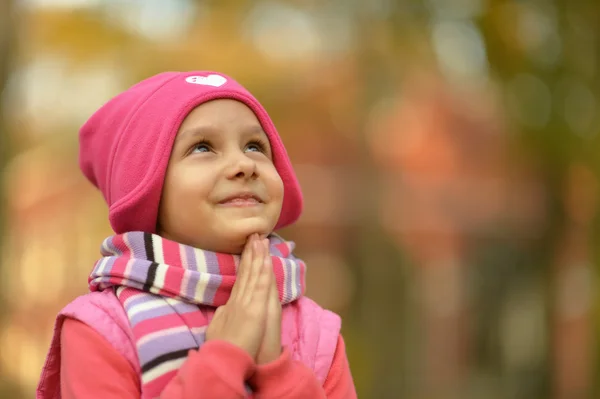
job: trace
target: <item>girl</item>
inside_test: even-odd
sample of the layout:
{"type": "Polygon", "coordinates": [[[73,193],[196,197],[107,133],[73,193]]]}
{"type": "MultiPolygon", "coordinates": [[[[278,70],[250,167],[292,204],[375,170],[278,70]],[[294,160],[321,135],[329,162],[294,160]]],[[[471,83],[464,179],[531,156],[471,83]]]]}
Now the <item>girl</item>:
{"type": "Polygon", "coordinates": [[[168,72],[144,80],[106,103],[80,130],[80,167],[87,178],[101,191],[109,207],[109,220],[116,234],[104,240],[99,258],[89,278],[90,293],[72,302],[58,314],[53,338],[37,391],[37,398],[224,398],[356,398],[340,328],[340,318],[304,297],[305,264],[292,255],[293,245],[272,232],[297,221],[302,209],[301,191],[284,146],[266,111],[248,91],[226,75],[212,72],[168,72]]]}

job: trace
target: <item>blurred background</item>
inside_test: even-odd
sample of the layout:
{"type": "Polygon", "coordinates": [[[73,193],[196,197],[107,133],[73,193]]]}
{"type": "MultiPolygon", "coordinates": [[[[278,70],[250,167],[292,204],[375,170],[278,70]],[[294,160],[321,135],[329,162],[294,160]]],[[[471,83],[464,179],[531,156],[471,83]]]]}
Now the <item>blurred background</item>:
{"type": "Polygon", "coordinates": [[[598,271],[599,267],[598,179],[600,171],[600,3],[592,0],[204,0],[0,0],[0,398],[32,398],[52,334],[55,315],[67,303],[87,290],[87,276],[99,254],[100,241],[111,232],[103,199],[80,174],[77,163],[77,129],[106,100],[140,80],[166,70],[214,69],[230,75],[250,89],[267,108],[279,129],[303,186],[307,207],[299,223],[281,233],[298,244],[297,255],[308,261],[308,295],[325,307],[342,314],[351,368],[360,398],[457,399],[576,399],[600,396],[598,271]]]}

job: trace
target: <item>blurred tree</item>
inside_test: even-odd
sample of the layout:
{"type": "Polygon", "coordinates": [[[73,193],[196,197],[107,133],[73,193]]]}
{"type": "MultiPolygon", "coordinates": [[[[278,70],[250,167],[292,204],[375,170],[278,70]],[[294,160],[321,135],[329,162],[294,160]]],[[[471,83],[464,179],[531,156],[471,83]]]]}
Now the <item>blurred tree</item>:
{"type": "MultiPolygon", "coordinates": [[[[0,2],[0,100],[6,95],[10,72],[12,64],[16,38],[16,26],[13,0],[5,0],[0,2]]],[[[2,255],[3,241],[6,223],[5,217],[5,213],[6,208],[5,203],[6,198],[3,194],[4,184],[4,170],[10,158],[10,144],[8,131],[7,112],[5,105],[6,101],[0,101],[0,254],[2,255]]],[[[2,377],[7,373],[3,373],[1,363],[0,366],[0,397],[21,397],[19,387],[15,382],[2,377]]],[[[0,326],[3,325],[5,318],[8,314],[8,310],[4,306],[0,308],[0,326]]],[[[5,304],[3,287],[0,284],[0,302],[5,304]]],[[[0,255],[0,276],[3,276],[2,269],[4,264],[0,255]]]]}
{"type": "MultiPolygon", "coordinates": [[[[22,42],[18,53],[23,69],[47,58],[61,60],[60,77],[64,89],[80,86],[82,76],[90,83],[89,71],[106,71],[116,82],[111,91],[166,69],[217,69],[234,76],[255,92],[278,123],[295,162],[322,165],[333,161],[360,169],[360,229],[344,228],[341,234],[348,246],[346,255],[358,277],[356,300],[344,321],[349,355],[361,397],[417,397],[422,387],[422,331],[417,324],[419,312],[413,296],[415,277],[410,258],[380,226],[378,205],[382,190],[391,185],[374,165],[371,154],[362,150],[368,140],[368,120],[385,99],[406,91],[410,69],[444,68],[437,53],[435,31],[442,22],[451,27],[449,43],[458,45],[456,54],[473,45],[472,38],[481,34],[489,80],[504,100],[508,118],[513,160],[535,164],[535,183],[551,206],[541,211],[543,237],[524,234],[529,226],[507,229],[494,225],[490,232],[477,232],[469,265],[473,303],[474,332],[468,379],[477,384],[478,374],[496,379],[484,382],[486,392],[508,385],[518,391],[513,398],[548,397],[554,379],[548,338],[541,339],[544,355],[524,369],[503,363],[506,337],[502,329],[502,310],[512,303],[513,312],[522,308],[519,291],[531,292],[542,284],[544,312],[552,313],[554,249],[560,247],[564,225],[564,182],[571,163],[580,161],[596,173],[600,168],[597,152],[599,136],[597,55],[600,43],[595,32],[600,9],[594,1],[456,1],[426,0],[413,2],[376,0],[367,2],[334,0],[330,2],[290,2],[310,15],[337,3],[336,19],[351,18],[356,35],[346,60],[332,62],[312,59],[277,60],[259,51],[248,35],[242,34],[252,1],[223,1],[189,2],[194,21],[177,41],[151,39],[106,4],[71,10],[49,7],[25,11],[27,22],[19,25],[28,40],[22,42]],[[316,66],[321,80],[315,81],[316,66]]],[[[0,94],[5,90],[15,42],[14,0],[1,0],[0,5],[0,94]]],[[[0,190],[3,168],[9,158],[6,111],[0,101],[0,190]]],[[[68,121],[69,126],[50,127],[44,119],[42,129],[58,131],[49,140],[75,140],[76,119],[68,121]]],[[[12,139],[13,154],[22,139],[39,145],[36,128],[26,125],[12,139]]],[[[0,376],[0,397],[22,397],[12,392],[0,376]]],[[[0,248],[4,222],[0,203],[0,248]]],[[[522,164],[514,167],[518,175],[525,174],[522,164]]],[[[283,2],[255,2],[273,6],[283,2]]],[[[0,309],[0,323],[8,310],[0,309]]],[[[335,235],[319,226],[325,236],[335,235]]],[[[517,190],[519,199],[528,196],[517,190]]],[[[316,234],[303,233],[315,240],[316,234]]]]}

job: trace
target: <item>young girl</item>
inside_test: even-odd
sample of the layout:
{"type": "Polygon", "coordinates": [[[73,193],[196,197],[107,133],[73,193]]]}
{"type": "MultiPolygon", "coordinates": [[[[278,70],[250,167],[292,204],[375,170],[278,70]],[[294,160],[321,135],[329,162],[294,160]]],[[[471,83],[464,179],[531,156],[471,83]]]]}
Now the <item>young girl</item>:
{"type": "Polygon", "coordinates": [[[101,255],[89,278],[90,293],[74,300],[60,312],[49,352],[37,391],[37,398],[199,398],[356,398],[340,328],[340,318],[304,297],[305,263],[292,255],[293,243],[286,242],[272,231],[296,222],[302,210],[302,194],[287,153],[267,112],[247,90],[227,76],[215,72],[161,73],[137,84],[106,103],[82,128],[80,134],[80,165],[84,174],[102,193],[109,207],[109,220],[116,234],[103,241],[101,255]]]}

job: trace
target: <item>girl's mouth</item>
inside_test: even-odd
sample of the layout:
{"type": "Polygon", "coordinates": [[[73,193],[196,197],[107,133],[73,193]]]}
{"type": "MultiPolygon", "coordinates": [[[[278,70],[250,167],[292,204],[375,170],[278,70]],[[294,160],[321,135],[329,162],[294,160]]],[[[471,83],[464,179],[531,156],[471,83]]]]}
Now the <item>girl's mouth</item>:
{"type": "Polygon", "coordinates": [[[225,201],[226,202],[221,202],[218,204],[222,206],[233,207],[247,207],[256,206],[261,204],[261,202],[253,198],[233,198],[233,199],[225,201]]]}
{"type": "Polygon", "coordinates": [[[231,207],[250,207],[259,205],[264,202],[256,195],[253,193],[245,192],[243,193],[238,193],[227,197],[218,203],[219,205],[231,207]]]}

